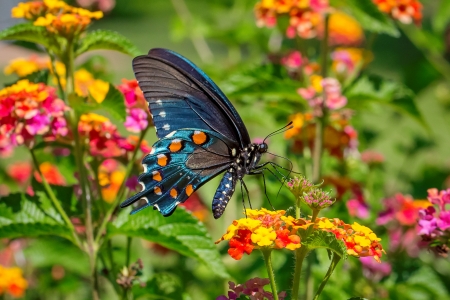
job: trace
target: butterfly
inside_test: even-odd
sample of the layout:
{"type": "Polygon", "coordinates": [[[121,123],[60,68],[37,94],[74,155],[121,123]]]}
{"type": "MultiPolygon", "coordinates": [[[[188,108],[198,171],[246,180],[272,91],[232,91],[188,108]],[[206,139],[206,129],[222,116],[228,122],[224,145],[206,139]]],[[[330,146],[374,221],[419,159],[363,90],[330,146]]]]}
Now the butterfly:
{"type": "Polygon", "coordinates": [[[191,194],[208,181],[222,173],[224,174],[212,201],[212,211],[215,219],[222,215],[235,190],[238,181],[247,189],[243,180],[243,176],[262,174],[267,163],[259,164],[262,155],[268,151],[267,143],[252,143],[247,130],[241,118],[231,103],[220,89],[204,72],[183,56],[167,49],[156,48],[150,50],[148,55],[138,56],[133,61],[133,71],[148,103],[157,135],[159,140],[153,145],[151,153],[144,157],[142,163],[144,171],[138,178],[143,190],[132,196],[121,204],[122,209],[139,201],[139,205],[132,210],[133,214],[151,205],[165,216],[171,215],[179,204],[185,202],[191,194]]]}

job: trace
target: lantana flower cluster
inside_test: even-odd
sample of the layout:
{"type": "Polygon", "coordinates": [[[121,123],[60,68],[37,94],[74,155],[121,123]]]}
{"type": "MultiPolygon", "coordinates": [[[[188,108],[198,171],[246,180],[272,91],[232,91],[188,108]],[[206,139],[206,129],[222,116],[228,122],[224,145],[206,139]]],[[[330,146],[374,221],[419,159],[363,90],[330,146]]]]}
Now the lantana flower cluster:
{"type": "Polygon", "coordinates": [[[11,268],[0,266],[0,296],[4,294],[8,294],[14,297],[22,297],[25,291],[28,286],[27,280],[23,277],[21,268],[15,267],[11,267],[11,268]]]}
{"type": "Polygon", "coordinates": [[[417,226],[418,228],[418,232],[425,244],[433,251],[442,256],[447,256],[449,251],[450,243],[450,189],[439,191],[434,188],[428,190],[428,195],[429,207],[419,210],[419,218],[417,226]]]}
{"type": "Polygon", "coordinates": [[[372,0],[378,7],[381,11],[389,15],[393,18],[405,24],[411,24],[413,21],[416,25],[420,25],[422,18],[422,4],[417,0],[372,0]]]}
{"type": "Polygon", "coordinates": [[[12,10],[12,17],[17,18],[24,18],[33,21],[33,25],[45,27],[48,31],[70,39],[84,32],[93,19],[99,19],[103,17],[103,11],[98,11],[92,12],[88,10],[71,6],[60,0],[45,0],[41,1],[33,1],[25,3],[19,3],[19,5],[12,10]]]}
{"type": "Polygon", "coordinates": [[[291,250],[295,250],[301,246],[300,237],[296,234],[299,229],[303,230],[309,227],[311,223],[304,219],[296,219],[291,216],[286,216],[285,210],[272,211],[262,208],[259,210],[246,209],[247,218],[236,220],[228,227],[227,232],[215,244],[225,240],[229,241],[229,247],[228,252],[231,257],[237,260],[241,259],[244,253],[250,255],[255,248],[259,249],[263,248],[272,249],[281,249],[285,248],[291,250]]]}
{"type": "MultiPolygon", "coordinates": [[[[241,296],[250,296],[249,300],[250,299],[255,300],[271,300],[275,298],[272,293],[264,290],[264,286],[268,285],[270,282],[270,280],[266,278],[260,278],[256,277],[249,280],[242,284],[236,284],[230,281],[229,284],[229,288],[228,297],[222,295],[216,298],[216,300],[234,300],[241,299],[241,296]]],[[[278,293],[278,299],[284,300],[286,296],[286,292],[282,292],[278,293]]]]}
{"type": "Polygon", "coordinates": [[[322,108],[325,107],[330,110],[336,110],[344,107],[347,103],[347,98],[342,95],[341,89],[341,85],[337,79],[333,78],[323,78],[317,75],[313,75],[311,78],[311,85],[307,88],[299,88],[297,92],[306,100],[307,100],[310,106],[313,110],[315,116],[323,116],[322,108]]]}
{"type": "MultiPolygon", "coordinates": [[[[333,111],[329,117],[329,122],[324,131],[324,142],[323,147],[328,151],[330,155],[342,159],[346,153],[347,154],[357,149],[358,143],[358,132],[349,124],[350,115],[347,110],[333,111]]],[[[314,117],[312,113],[298,113],[291,116],[290,119],[292,121],[293,128],[285,132],[285,139],[293,139],[292,151],[296,153],[302,153],[305,147],[314,148],[314,143],[316,131],[316,125],[314,121],[314,117]]]]}
{"type": "Polygon", "coordinates": [[[331,232],[335,234],[336,238],[343,241],[347,249],[347,254],[356,257],[363,257],[372,256],[376,261],[380,262],[380,259],[384,251],[382,246],[380,243],[381,239],[369,228],[355,222],[351,225],[337,218],[332,219],[324,218],[318,218],[315,223],[315,227],[321,230],[331,232]]]}
{"type": "Polygon", "coordinates": [[[148,110],[145,98],[142,91],[139,86],[137,80],[128,80],[124,79],[121,84],[117,87],[122,93],[124,95],[126,108],[127,112],[127,116],[125,124],[124,124],[127,130],[134,133],[139,133],[149,126],[151,123],[151,117],[148,110]]]}
{"type": "Polygon", "coordinates": [[[35,141],[36,136],[42,136],[50,139],[54,139],[59,136],[66,136],[68,133],[66,120],[63,113],[69,109],[62,100],[57,97],[55,89],[42,83],[33,83],[27,80],[21,80],[13,85],[0,90],[0,154],[5,155],[10,154],[14,146],[25,144],[29,146],[35,141]]]}
{"type": "Polygon", "coordinates": [[[329,6],[328,0],[308,0],[304,1],[288,0],[262,0],[255,5],[255,13],[258,26],[274,27],[277,23],[278,18],[283,15],[287,15],[289,18],[289,25],[287,29],[286,34],[289,38],[293,38],[297,35],[306,39],[317,37],[318,28],[323,18],[323,14],[329,6]]]}

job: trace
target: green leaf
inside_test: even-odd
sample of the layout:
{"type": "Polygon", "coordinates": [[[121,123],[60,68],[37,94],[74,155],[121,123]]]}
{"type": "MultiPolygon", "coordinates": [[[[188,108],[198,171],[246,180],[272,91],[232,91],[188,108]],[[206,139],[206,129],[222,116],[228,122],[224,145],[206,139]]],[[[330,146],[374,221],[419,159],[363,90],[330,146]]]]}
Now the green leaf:
{"type": "Polygon", "coordinates": [[[372,0],[335,0],[331,3],[336,5],[349,12],[361,25],[364,29],[376,33],[382,33],[390,35],[390,36],[399,37],[400,33],[394,23],[389,16],[379,10],[372,0]]]}
{"type": "Polygon", "coordinates": [[[360,108],[369,105],[379,104],[387,106],[400,113],[407,115],[415,120],[422,125],[425,129],[430,130],[414,100],[414,93],[403,85],[392,81],[387,81],[377,78],[372,81],[366,76],[363,76],[344,92],[349,102],[348,106],[351,108],[360,108]]]}
{"type": "Polygon", "coordinates": [[[110,83],[108,92],[104,99],[98,106],[96,110],[102,110],[106,111],[113,117],[119,121],[125,121],[126,115],[125,101],[123,95],[115,86],[110,83]]]}
{"type": "Polygon", "coordinates": [[[43,83],[47,84],[48,82],[49,74],[50,74],[49,70],[41,70],[34,72],[24,77],[24,79],[28,79],[30,82],[37,83],[43,83]]]}
{"type": "Polygon", "coordinates": [[[450,1],[446,0],[441,0],[439,6],[439,7],[436,11],[436,13],[431,20],[433,25],[434,31],[440,35],[438,36],[442,36],[448,24],[448,17],[450,14],[450,1]]]}
{"type": "Polygon", "coordinates": [[[171,217],[164,217],[158,212],[150,209],[146,209],[133,216],[129,216],[130,209],[123,210],[114,222],[108,224],[107,234],[111,236],[119,234],[135,237],[139,237],[159,244],[167,248],[178,252],[183,255],[197,259],[205,264],[215,274],[224,278],[229,276],[221,259],[218,251],[205,226],[189,213],[183,209],[178,208],[171,217]]]}
{"type": "Polygon", "coordinates": [[[31,23],[22,23],[20,24],[14,25],[0,32],[0,40],[17,40],[31,42],[39,44],[44,46],[45,48],[50,49],[52,48],[52,44],[50,39],[45,28],[39,26],[35,26],[31,23]]]}
{"type": "Polygon", "coordinates": [[[158,299],[167,300],[171,299],[175,300],[182,299],[180,297],[183,293],[183,287],[179,278],[173,274],[169,273],[157,273],[152,279],[146,282],[145,287],[141,287],[140,285],[133,285],[133,296],[137,299],[158,299]]]}
{"type": "Polygon", "coordinates": [[[32,197],[25,194],[11,194],[0,199],[0,238],[35,237],[45,235],[56,235],[71,240],[72,236],[71,232],[58,213],[53,207],[50,201],[43,192],[36,192],[36,195],[32,197]]]}
{"type": "Polygon", "coordinates": [[[103,30],[98,30],[91,32],[87,33],[85,37],[81,40],[77,50],[76,51],[76,57],[86,52],[93,50],[103,49],[108,50],[113,50],[132,56],[137,56],[142,54],[136,46],[131,43],[127,38],[118,33],[113,31],[103,30]]]}
{"type": "Polygon", "coordinates": [[[347,249],[342,241],[337,239],[333,233],[319,230],[315,230],[301,245],[307,246],[309,250],[313,250],[319,248],[324,248],[328,250],[332,251],[343,259],[347,259],[347,249]]]}

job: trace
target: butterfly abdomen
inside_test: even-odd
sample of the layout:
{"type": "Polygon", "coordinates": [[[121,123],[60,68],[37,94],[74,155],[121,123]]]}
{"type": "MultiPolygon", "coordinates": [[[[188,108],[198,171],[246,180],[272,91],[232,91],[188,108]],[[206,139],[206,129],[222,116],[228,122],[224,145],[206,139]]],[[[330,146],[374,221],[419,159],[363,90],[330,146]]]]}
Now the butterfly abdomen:
{"type": "Polygon", "coordinates": [[[223,213],[230,199],[234,192],[237,180],[237,176],[235,172],[227,171],[224,175],[215,194],[214,198],[212,202],[212,208],[213,214],[215,219],[218,219],[223,213]]]}

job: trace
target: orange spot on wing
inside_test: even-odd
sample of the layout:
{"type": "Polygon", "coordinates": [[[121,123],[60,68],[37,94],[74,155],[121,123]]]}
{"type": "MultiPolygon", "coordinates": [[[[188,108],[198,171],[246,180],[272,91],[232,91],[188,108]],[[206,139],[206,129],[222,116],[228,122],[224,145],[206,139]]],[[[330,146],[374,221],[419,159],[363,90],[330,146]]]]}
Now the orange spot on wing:
{"type": "Polygon", "coordinates": [[[157,171],[155,171],[151,174],[153,174],[153,180],[160,182],[162,179],[161,173],[157,171]]]}
{"type": "Polygon", "coordinates": [[[177,190],[174,188],[172,189],[171,189],[170,193],[171,197],[175,199],[176,197],[177,199],[178,194],[177,190]]]}
{"type": "Polygon", "coordinates": [[[189,185],[187,186],[185,192],[186,190],[186,195],[189,196],[194,192],[193,186],[191,185],[189,185]]]}
{"type": "Polygon", "coordinates": [[[169,146],[169,150],[172,152],[177,152],[181,150],[183,145],[182,144],[181,140],[179,139],[174,139],[169,146]]]}
{"type": "Polygon", "coordinates": [[[162,193],[162,189],[161,188],[156,186],[155,188],[154,186],[154,193],[157,195],[161,195],[162,193]]]}
{"type": "Polygon", "coordinates": [[[168,162],[168,157],[166,155],[162,154],[161,154],[157,156],[157,164],[161,166],[166,166],[168,162]]]}
{"type": "Polygon", "coordinates": [[[205,143],[207,139],[207,135],[204,132],[200,131],[195,131],[192,137],[193,142],[198,145],[201,145],[205,143]]]}

